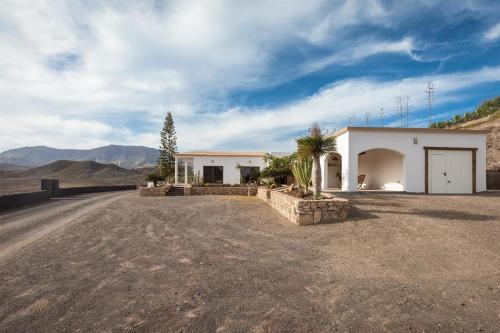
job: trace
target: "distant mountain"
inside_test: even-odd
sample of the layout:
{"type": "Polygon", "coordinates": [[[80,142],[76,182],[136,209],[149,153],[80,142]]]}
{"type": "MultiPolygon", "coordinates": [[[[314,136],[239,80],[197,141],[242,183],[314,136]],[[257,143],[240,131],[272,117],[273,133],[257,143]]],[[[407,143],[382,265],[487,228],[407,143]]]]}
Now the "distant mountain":
{"type": "Polygon", "coordinates": [[[0,170],[24,170],[28,168],[29,167],[17,165],[13,164],[5,163],[0,163],[0,170]]]}
{"type": "Polygon", "coordinates": [[[57,149],[44,146],[26,147],[8,150],[0,153],[0,163],[9,163],[21,166],[39,166],[60,160],[85,161],[92,161],[100,163],[115,164],[125,168],[135,168],[151,166],[156,164],[159,153],[157,149],[140,146],[132,146],[111,145],[87,150],[73,149],[57,149]]]}

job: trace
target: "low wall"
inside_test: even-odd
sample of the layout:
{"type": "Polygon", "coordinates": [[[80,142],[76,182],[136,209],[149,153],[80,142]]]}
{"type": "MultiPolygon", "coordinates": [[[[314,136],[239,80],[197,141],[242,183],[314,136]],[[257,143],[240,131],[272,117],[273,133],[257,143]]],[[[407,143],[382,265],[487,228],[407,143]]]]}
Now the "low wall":
{"type": "Polygon", "coordinates": [[[57,197],[74,195],[88,193],[93,193],[113,191],[136,190],[138,186],[134,185],[112,185],[108,186],[99,186],[77,187],[63,188],[59,188],[57,195],[57,197]]]}
{"type": "Polygon", "coordinates": [[[168,185],[157,187],[143,187],[139,188],[139,195],[143,197],[155,197],[166,196],[171,187],[170,183],[168,185]]]}
{"type": "Polygon", "coordinates": [[[9,194],[0,196],[0,211],[11,209],[19,207],[33,204],[49,200],[51,198],[50,191],[43,191],[29,192],[23,193],[9,194]]]}
{"type": "Polygon", "coordinates": [[[500,170],[487,170],[487,189],[492,189],[499,190],[500,188],[500,170]]]}
{"type": "Polygon", "coordinates": [[[59,188],[59,183],[57,179],[42,179],[41,184],[42,191],[19,193],[3,195],[0,196],[0,211],[6,210],[19,207],[46,201],[53,197],[60,197],[81,194],[113,191],[134,190],[138,187],[135,185],[122,185],[100,186],[77,187],[63,188],[59,188]]]}
{"type": "Polygon", "coordinates": [[[255,196],[257,193],[257,187],[253,186],[192,186],[190,189],[190,194],[186,194],[186,189],[185,191],[185,195],[228,195],[251,196],[255,196]]]}
{"type": "Polygon", "coordinates": [[[349,204],[349,200],[340,198],[333,198],[318,200],[308,200],[292,196],[281,191],[271,190],[263,188],[258,189],[257,197],[269,203],[275,209],[294,223],[301,225],[305,225],[321,223],[328,223],[342,221],[346,220],[348,216],[349,204]]]}

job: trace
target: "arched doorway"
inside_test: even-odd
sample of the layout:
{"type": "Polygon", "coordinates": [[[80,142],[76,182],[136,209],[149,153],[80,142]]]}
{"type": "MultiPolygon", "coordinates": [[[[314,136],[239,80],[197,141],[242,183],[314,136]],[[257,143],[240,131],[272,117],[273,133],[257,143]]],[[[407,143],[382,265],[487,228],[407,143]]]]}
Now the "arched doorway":
{"type": "Polygon", "coordinates": [[[327,170],[326,181],[327,189],[341,189],[342,185],[342,159],[341,155],[337,153],[333,153],[327,157],[326,162],[327,170]]]}
{"type": "Polygon", "coordinates": [[[359,187],[360,190],[374,190],[397,191],[404,191],[406,187],[405,182],[404,155],[396,151],[388,149],[379,149],[377,148],[364,151],[358,154],[358,184],[363,183],[359,187]]]}

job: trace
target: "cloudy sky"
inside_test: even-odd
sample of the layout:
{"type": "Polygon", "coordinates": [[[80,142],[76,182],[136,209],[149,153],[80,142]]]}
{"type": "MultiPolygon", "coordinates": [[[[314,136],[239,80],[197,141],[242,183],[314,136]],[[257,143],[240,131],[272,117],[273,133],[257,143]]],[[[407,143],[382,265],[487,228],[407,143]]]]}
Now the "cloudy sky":
{"type": "Polygon", "coordinates": [[[294,141],[314,121],[331,130],[345,126],[365,124],[365,115],[369,112],[369,126],[379,126],[379,109],[384,108],[386,126],[400,126],[395,100],[397,96],[409,96],[409,126],[425,127],[428,120],[425,98],[426,83],[431,79],[435,85],[434,120],[446,119],[455,113],[469,111],[482,101],[500,94],[500,4],[499,0],[441,1],[387,1],[379,0],[323,1],[319,0],[281,1],[113,1],[1,0],[0,5],[0,150],[23,146],[44,145],[62,148],[90,148],[111,143],[158,147],[160,126],[167,111],[174,113],[180,150],[208,149],[284,151],[293,149],[294,141]]]}

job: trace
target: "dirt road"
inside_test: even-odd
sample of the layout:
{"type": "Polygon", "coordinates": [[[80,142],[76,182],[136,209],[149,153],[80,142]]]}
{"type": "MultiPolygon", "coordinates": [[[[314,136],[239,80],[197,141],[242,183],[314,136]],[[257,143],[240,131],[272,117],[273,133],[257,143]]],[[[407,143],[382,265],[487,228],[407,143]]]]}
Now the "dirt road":
{"type": "MultiPolygon", "coordinates": [[[[343,223],[296,227],[258,198],[209,196],[142,198],[134,194],[112,194],[71,202],[57,202],[0,218],[0,227],[13,228],[17,220],[29,234],[58,220],[62,226],[17,249],[12,248],[0,260],[0,332],[333,332],[500,332],[500,193],[468,196],[379,195],[371,194],[354,196],[352,213],[349,220],[343,223]],[[38,215],[38,220],[30,220],[31,215],[38,215]]],[[[4,235],[9,243],[14,239],[31,239],[24,230],[4,235]]]]}
{"type": "Polygon", "coordinates": [[[66,226],[95,210],[106,206],[119,199],[131,194],[131,192],[116,192],[109,194],[92,194],[51,199],[51,202],[35,206],[27,209],[23,209],[13,212],[0,215],[0,260],[15,251],[41,238],[46,235],[66,226]]]}

